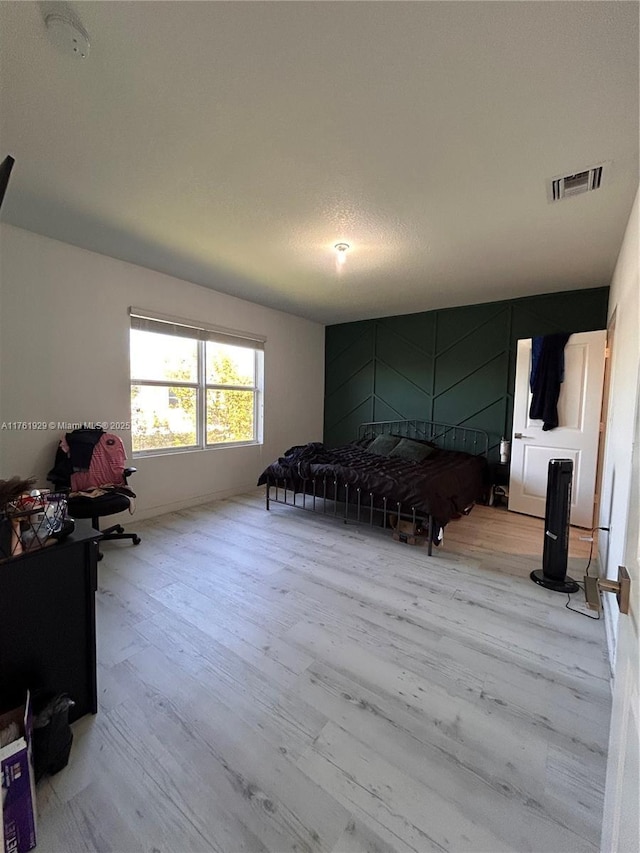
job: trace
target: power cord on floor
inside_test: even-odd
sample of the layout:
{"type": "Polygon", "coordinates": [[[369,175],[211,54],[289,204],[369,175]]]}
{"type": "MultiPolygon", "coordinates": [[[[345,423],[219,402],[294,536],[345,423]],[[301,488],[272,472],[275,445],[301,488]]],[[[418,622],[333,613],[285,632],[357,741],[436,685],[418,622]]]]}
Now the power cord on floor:
{"type": "MultiPolygon", "coordinates": [[[[593,554],[593,549],[594,539],[593,535],[596,530],[610,531],[608,527],[595,527],[591,529],[590,549],[588,561],[585,572],[586,576],[588,577],[593,554]]],[[[570,606],[571,598],[571,594],[567,594],[567,601],[565,605],[565,608],[586,618],[597,621],[600,620],[600,612],[599,610],[597,616],[593,616],[570,606]]],[[[577,582],[579,587],[581,588],[584,594],[584,585],[577,582]]]]}
{"type": "MultiPolygon", "coordinates": [[[[571,596],[570,594],[567,594],[567,601],[565,605],[565,608],[572,612],[576,613],[589,619],[597,621],[600,620],[600,612],[599,610],[597,616],[593,616],[585,612],[579,610],[570,606],[571,596]]],[[[584,593],[584,587],[579,582],[578,585],[584,593]]]]}

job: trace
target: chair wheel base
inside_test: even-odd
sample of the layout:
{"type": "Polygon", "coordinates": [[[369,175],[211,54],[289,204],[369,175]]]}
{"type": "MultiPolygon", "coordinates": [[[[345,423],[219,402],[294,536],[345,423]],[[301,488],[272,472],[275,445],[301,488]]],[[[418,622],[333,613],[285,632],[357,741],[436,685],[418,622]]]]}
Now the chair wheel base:
{"type": "Polygon", "coordinates": [[[142,540],[141,539],[139,536],[135,536],[132,541],[133,543],[133,545],[139,545],[142,540]]]}

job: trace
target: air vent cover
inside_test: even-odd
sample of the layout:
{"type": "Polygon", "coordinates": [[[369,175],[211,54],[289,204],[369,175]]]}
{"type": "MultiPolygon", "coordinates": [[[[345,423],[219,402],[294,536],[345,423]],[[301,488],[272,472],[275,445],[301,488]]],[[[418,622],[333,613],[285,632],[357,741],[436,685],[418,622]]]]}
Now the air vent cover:
{"type": "Polygon", "coordinates": [[[604,163],[570,174],[556,177],[549,181],[547,187],[548,201],[553,202],[598,189],[601,185],[606,164],[604,163]]]}

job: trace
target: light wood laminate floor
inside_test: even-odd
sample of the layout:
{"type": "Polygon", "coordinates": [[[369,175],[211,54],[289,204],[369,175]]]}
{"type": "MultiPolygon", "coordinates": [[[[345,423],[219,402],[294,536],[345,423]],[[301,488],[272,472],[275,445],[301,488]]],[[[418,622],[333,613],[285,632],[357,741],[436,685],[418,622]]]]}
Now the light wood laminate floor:
{"type": "MultiPolygon", "coordinates": [[[[603,625],[565,610],[566,597],[533,585],[526,575],[541,564],[542,522],[483,506],[446,528],[444,547],[429,559],[425,549],[396,543],[386,534],[278,506],[266,513],[258,492],[130,525],[143,536],[143,544],[105,543],[97,599],[100,713],[77,722],[70,767],[38,786],[40,815],[38,853],[109,851],[116,853],[284,852],[533,851],[598,851],[611,700],[603,625]]],[[[573,534],[571,560],[575,576],[581,578],[589,548],[573,534]]]]}

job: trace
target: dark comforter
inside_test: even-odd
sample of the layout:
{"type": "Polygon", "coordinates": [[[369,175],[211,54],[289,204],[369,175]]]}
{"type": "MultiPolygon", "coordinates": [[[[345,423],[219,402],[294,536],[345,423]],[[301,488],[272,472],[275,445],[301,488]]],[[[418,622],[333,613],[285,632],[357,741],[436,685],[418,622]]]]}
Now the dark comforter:
{"type": "Polygon", "coordinates": [[[323,494],[322,480],[326,477],[331,487],[326,496],[332,496],[334,480],[338,482],[338,498],[342,493],[340,487],[348,483],[350,501],[355,500],[355,489],[360,486],[363,506],[369,506],[369,493],[374,494],[374,506],[381,507],[383,497],[387,497],[387,508],[393,513],[395,503],[400,502],[405,513],[415,508],[418,514],[431,514],[438,525],[443,526],[452,518],[460,514],[483,494],[487,460],[461,452],[437,449],[424,461],[420,463],[368,453],[362,441],[330,450],[319,443],[293,447],[263,472],[258,481],[258,486],[274,480],[297,492],[310,491],[308,480],[321,481],[316,490],[318,494],[323,494]]]}

